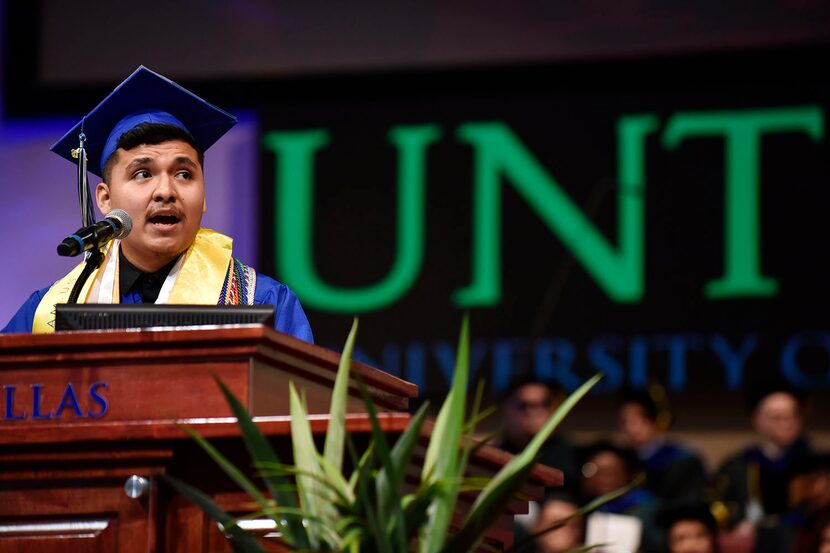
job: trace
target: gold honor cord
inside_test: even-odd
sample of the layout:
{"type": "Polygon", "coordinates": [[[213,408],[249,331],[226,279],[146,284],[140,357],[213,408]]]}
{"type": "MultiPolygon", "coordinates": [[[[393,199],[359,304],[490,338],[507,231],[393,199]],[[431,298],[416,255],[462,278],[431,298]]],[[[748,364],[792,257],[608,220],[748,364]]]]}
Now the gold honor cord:
{"type": "MultiPolygon", "coordinates": [[[[216,305],[232,260],[232,238],[212,230],[201,228],[191,246],[187,251],[181,270],[173,286],[168,303],[173,304],[208,305],[216,305]]],[[[81,263],[66,276],[54,284],[44,296],[37,308],[33,323],[33,333],[54,333],[55,303],[66,303],[71,290],[78,279],[85,264],[81,263]]],[[[99,272],[93,274],[85,284],[79,297],[79,302],[85,303],[94,282],[99,276],[99,272]]],[[[116,293],[114,297],[116,302],[120,294],[116,293]]]]}

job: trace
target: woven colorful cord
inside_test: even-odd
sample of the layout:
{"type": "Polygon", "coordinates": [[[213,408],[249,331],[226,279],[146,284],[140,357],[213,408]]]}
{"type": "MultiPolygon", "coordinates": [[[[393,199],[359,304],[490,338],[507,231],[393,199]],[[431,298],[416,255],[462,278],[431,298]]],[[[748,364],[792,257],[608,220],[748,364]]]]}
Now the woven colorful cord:
{"type": "Polygon", "coordinates": [[[244,264],[235,258],[232,258],[220,295],[218,305],[253,305],[256,280],[256,273],[254,269],[244,264]]]}

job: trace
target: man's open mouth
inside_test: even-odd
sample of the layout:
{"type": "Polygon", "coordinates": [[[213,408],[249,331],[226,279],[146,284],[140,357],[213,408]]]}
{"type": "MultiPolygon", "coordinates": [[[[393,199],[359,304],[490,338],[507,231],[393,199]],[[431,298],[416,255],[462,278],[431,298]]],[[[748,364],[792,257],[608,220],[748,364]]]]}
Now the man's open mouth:
{"type": "Polygon", "coordinates": [[[172,226],[176,224],[180,221],[179,217],[174,215],[164,214],[154,215],[149,218],[149,222],[155,225],[160,226],[172,226]]]}

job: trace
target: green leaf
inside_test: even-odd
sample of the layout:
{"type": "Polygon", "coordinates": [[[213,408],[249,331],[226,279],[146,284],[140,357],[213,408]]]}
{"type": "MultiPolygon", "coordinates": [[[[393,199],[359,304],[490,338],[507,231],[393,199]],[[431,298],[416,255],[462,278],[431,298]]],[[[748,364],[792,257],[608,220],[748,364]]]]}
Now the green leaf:
{"type": "MultiPolygon", "coordinates": [[[[289,466],[281,466],[278,470],[280,475],[290,475],[295,477],[299,475],[314,479],[318,483],[321,488],[332,492],[331,501],[335,502],[340,501],[344,503],[348,503],[347,498],[340,494],[340,487],[345,481],[341,475],[337,475],[337,481],[332,481],[328,469],[330,465],[325,466],[321,463],[325,460],[322,456],[318,456],[318,460],[321,464],[320,467],[323,473],[317,473],[289,466]]],[[[265,467],[262,472],[271,472],[271,469],[265,467]]],[[[294,491],[298,491],[295,486],[294,491]]]]}
{"type": "Polygon", "coordinates": [[[352,356],[358,328],[358,319],[355,318],[341,355],[332,393],[329,415],[329,420],[326,435],[323,455],[338,472],[342,471],[342,465],[344,449],[344,442],[346,431],[345,420],[352,356]]]}
{"type": "Polygon", "coordinates": [[[191,436],[197,443],[220,467],[233,480],[246,492],[250,495],[263,511],[266,511],[273,506],[262,494],[254,483],[249,479],[232,463],[206,440],[193,430],[187,427],[181,426],[182,430],[191,436]]]}
{"type": "Polygon", "coordinates": [[[319,456],[318,460],[325,476],[324,485],[337,494],[337,496],[342,503],[350,505],[355,502],[355,496],[352,489],[339,470],[330,463],[328,459],[323,456],[319,456]]]}
{"type": "MultiPolygon", "coordinates": [[[[356,479],[356,493],[357,499],[355,505],[356,512],[365,514],[367,531],[365,535],[364,546],[368,552],[375,550],[381,553],[392,553],[392,547],[384,528],[378,516],[370,489],[370,484],[373,480],[372,476],[373,468],[371,461],[359,467],[359,473],[356,479]]],[[[353,444],[350,439],[348,443],[353,457],[357,457],[353,444]]],[[[377,445],[373,443],[373,451],[377,445]]]]}
{"type": "Polygon", "coordinates": [[[265,553],[263,549],[254,537],[244,531],[236,525],[234,519],[217,505],[211,498],[194,488],[170,475],[165,474],[161,477],[167,482],[180,494],[200,508],[211,518],[222,524],[236,553],[265,553]]]}
{"type": "Polygon", "coordinates": [[[442,493],[443,482],[437,481],[425,486],[421,486],[418,492],[406,503],[404,511],[405,523],[407,530],[407,542],[415,537],[428,517],[427,512],[430,506],[437,496],[442,493]]]}
{"type": "MultiPolygon", "coordinates": [[[[318,462],[318,454],[313,439],[304,402],[300,397],[292,381],[289,381],[291,432],[294,460],[295,465],[304,467],[305,471],[316,476],[304,474],[298,474],[296,478],[301,508],[314,517],[322,517],[327,508],[326,503],[322,497],[319,484],[317,479],[324,477],[318,462]]],[[[315,550],[321,547],[320,541],[325,539],[314,526],[307,526],[310,547],[315,550]]]]}
{"type": "MultiPolygon", "coordinates": [[[[380,427],[375,407],[362,380],[358,380],[359,388],[370,420],[372,431],[372,441],[379,459],[379,465],[386,471],[389,482],[398,482],[402,479],[392,459],[386,438],[380,427]]],[[[390,540],[389,546],[395,543],[394,549],[398,551],[406,551],[406,544],[403,512],[399,501],[388,502],[391,509],[384,508],[384,499],[379,495],[376,478],[376,498],[378,506],[377,512],[378,524],[390,540]]]]}
{"type": "MultiPolygon", "coordinates": [[[[361,474],[361,469],[366,466],[369,466],[374,454],[374,449],[373,444],[370,443],[362,455],[358,460],[356,457],[356,453],[354,453],[353,463],[356,468],[354,469],[352,474],[349,479],[349,486],[352,490],[356,489],[358,478],[361,474]]],[[[347,444],[349,444],[351,450],[354,450],[353,446],[347,436],[347,444]]]]}
{"type": "Polygon", "coordinates": [[[358,528],[351,528],[344,535],[341,544],[343,550],[358,552],[360,551],[361,539],[363,535],[363,531],[358,528]]]}
{"type": "MultiPolygon", "coordinates": [[[[218,376],[214,374],[215,379],[238,422],[244,442],[256,467],[267,465],[276,466],[282,466],[281,462],[268,441],[253,421],[249,413],[241,403],[225,385],[218,376]]],[[[261,472],[260,474],[269,492],[278,505],[286,507],[297,507],[296,497],[292,490],[293,484],[289,479],[279,476],[276,472],[272,473],[261,472]]],[[[309,546],[305,530],[302,524],[302,520],[295,517],[286,518],[287,525],[284,527],[285,541],[294,547],[304,548],[309,546]]]]}
{"type": "Polygon", "coordinates": [[[401,490],[406,471],[410,464],[414,449],[420,437],[420,432],[428,410],[428,402],[425,402],[412,417],[406,429],[398,438],[390,454],[394,477],[390,482],[390,472],[385,466],[381,466],[377,476],[377,491],[380,503],[380,508],[388,512],[394,503],[399,503],[401,490]]]}
{"type": "MultiPolygon", "coordinates": [[[[353,529],[361,529],[363,525],[363,520],[355,516],[349,515],[345,515],[340,519],[338,520],[335,526],[336,531],[344,535],[353,529]]],[[[342,545],[342,541],[340,546],[346,547],[342,545]]]]}
{"type": "Polygon", "coordinates": [[[468,432],[469,428],[475,428],[481,422],[485,420],[498,410],[498,405],[491,405],[477,413],[476,415],[471,417],[468,421],[466,421],[462,429],[464,433],[468,432]]]}
{"type": "Polygon", "coordinates": [[[614,544],[608,543],[600,543],[598,544],[594,544],[583,546],[578,547],[570,550],[566,553],[585,553],[596,550],[602,548],[607,547],[614,544]]]}
{"type": "Polygon", "coordinates": [[[462,429],[465,435],[465,441],[462,456],[458,466],[457,479],[459,482],[459,490],[464,484],[464,478],[468,461],[474,450],[477,450],[481,446],[473,440],[475,431],[475,421],[480,412],[480,408],[484,392],[484,381],[479,381],[477,386],[475,398],[473,403],[471,423],[466,424],[462,429]]]}
{"type": "Polygon", "coordinates": [[[505,503],[514,493],[520,489],[535,463],[541,448],[565,417],[602,377],[599,373],[587,381],[568,397],[549,419],[528,445],[497,473],[485,489],[480,493],[459,532],[452,538],[443,550],[448,552],[472,550],[483,534],[503,509],[505,503]]]}
{"type": "Polygon", "coordinates": [[[462,322],[458,345],[455,370],[450,391],[439,412],[426,454],[421,479],[428,482],[442,480],[447,482],[443,492],[436,496],[428,511],[429,518],[422,528],[419,540],[419,552],[424,553],[434,553],[439,551],[445,540],[456,502],[459,477],[459,450],[464,420],[469,366],[469,317],[466,313],[462,322]]]}

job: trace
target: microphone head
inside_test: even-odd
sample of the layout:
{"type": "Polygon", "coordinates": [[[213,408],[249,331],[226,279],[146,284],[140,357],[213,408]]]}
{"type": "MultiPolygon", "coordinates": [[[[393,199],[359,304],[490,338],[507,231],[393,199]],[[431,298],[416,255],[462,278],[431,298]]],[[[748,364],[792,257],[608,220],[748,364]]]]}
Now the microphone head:
{"type": "Polygon", "coordinates": [[[114,238],[118,239],[122,239],[129,235],[132,229],[132,221],[130,215],[122,209],[114,209],[106,214],[106,219],[114,219],[120,223],[120,229],[114,238]]]}

